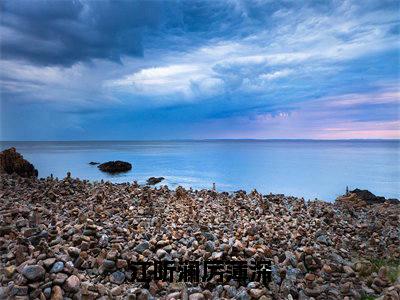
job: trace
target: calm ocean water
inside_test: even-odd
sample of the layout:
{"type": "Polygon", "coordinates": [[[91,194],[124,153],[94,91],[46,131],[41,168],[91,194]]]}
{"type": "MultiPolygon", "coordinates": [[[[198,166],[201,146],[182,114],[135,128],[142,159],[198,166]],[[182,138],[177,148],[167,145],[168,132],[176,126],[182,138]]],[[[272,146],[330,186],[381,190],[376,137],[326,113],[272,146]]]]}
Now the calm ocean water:
{"type": "Polygon", "coordinates": [[[231,141],[221,140],[219,141],[188,141],[80,142],[0,142],[1,150],[13,146],[38,168],[40,177],[45,177],[51,174],[60,178],[64,177],[67,171],[71,171],[72,175],[83,179],[98,180],[102,179],[114,182],[124,182],[136,180],[142,184],[149,176],[162,176],[166,178],[164,183],[172,187],[179,185],[196,188],[211,188],[214,181],[219,191],[232,191],[240,189],[250,190],[254,188],[263,193],[282,193],[312,199],[316,198],[331,201],[344,192],[346,187],[368,189],[376,194],[400,199],[400,141],[303,141],[273,140],[257,141],[251,140],[231,141]],[[99,171],[96,166],[88,165],[90,161],[104,162],[109,160],[122,160],[131,162],[134,168],[128,173],[116,175],[108,175],[99,171]]]}

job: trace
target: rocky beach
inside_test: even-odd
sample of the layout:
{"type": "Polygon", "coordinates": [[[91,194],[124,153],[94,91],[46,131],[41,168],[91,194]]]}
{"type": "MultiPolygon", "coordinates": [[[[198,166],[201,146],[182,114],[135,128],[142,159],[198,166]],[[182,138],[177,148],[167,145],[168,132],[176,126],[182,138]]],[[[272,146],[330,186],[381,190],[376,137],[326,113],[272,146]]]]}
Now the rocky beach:
{"type": "Polygon", "coordinates": [[[1,280],[0,299],[188,299],[192,300],[211,299],[399,299],[400,295],[400,205],[394,200],[390,201],[377,197],[377,201],[370,194],[357,190],[338,198],[336,202],[311,201],[283,195],[263,195],[255,191],[248,193],[241,191],[233,193],[177,188],[141,186],[134,182],[119,184],[81,180],[70,174],[61,179],[51,177],[39,179],[34,176],[2,173],[0,184],[0,230],[1,280]],[[132,262],[161,260],[205,262],[223,259],[234,261],[271,260],[271,281],[265,286],[261,282],[248,280],[240,285],[235,279],[220,284],[214,279],[200,283],[152,281],[145,283],[132,281],[132,272],[128,267],[132,262]]]}

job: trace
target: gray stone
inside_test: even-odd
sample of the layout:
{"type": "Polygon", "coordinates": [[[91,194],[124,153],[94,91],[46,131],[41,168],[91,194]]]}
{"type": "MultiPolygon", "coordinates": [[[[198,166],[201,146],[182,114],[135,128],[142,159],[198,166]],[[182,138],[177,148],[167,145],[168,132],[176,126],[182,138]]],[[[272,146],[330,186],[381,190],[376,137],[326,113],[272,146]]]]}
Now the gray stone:
{"type": "Polygon", "coordinates": [[[209,240],[209,242],[208,240],[205,244],[205,249],[206,251],[211,253],[214,252],[215,248],[215,246],[214,242],[213,242],[209,240]]]}
{"type": "Polygon", "coordinates": [[[105,259],[103,262],[103,266],[105,270],[110,271],[115,269],[116,264],[115,262],[111,260],[105,259]]]}
{"type": "Polygon", "coordinates": [[[71,275],[66,281],[64,284],[64,289],[67,291],[75,293],[75,292],[79,291],[80,285],[80,279],[75,275],[71,275]]]}
{"type": "Polygon", "coordinates": [[[215,241],[216,239],[215,235],[209,232],[203,232],[203,236],[208,240],[211,241],[215,241]]]}
{"type": "Polygon", "coordinates": [[[50,271],[50,273],[57,273],[61,272],[64,268],[64,263],[60,261],[56,262],[55,262],[52,267],[50,271]]]}
{"type": "Polygon", "coordinates": [[[109,240],[108,236],[105,234],[104,234],[100,237],[99,242],[99,246],[102,248],[104,248],[108,246],[109,240]]]}
{"type": "Polygon", "coordinates": [[[45,270],[42,266],[36,265],[29,265],[31,266],[26,266],[22,269],[22,273],[28,280],[33,281],[37,281],[43,279],[45,275],[45,270]]]}
{"type": "Polygon", "coordinates": [[[117,272],[112,273],[110,277],[110,280],[112,283],[121,284],[123,283],[125,279],[125,275],[124,273],[120,271],[115,271],[117,272]]]}
{"type": "Polygon", "coordinates": [[[141,253],[146,250],[149,249],[149,245],[150,246],[148,241],[145,241],[141,243],[134,248],[135,251],[141,253]]]}

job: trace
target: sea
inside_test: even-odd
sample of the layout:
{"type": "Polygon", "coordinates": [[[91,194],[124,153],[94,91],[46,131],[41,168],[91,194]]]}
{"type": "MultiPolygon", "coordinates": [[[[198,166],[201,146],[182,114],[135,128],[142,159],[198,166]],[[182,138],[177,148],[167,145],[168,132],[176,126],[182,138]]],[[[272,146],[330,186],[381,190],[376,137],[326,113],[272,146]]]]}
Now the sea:
{"type": "Polygon", "coordinates": [[[264,194],[275,193],[301,197],[307,200],[319,199],[326,201],[333,201],[345,192],[347,186],[350,190],[356,188],[367,189],[377,195],[393,198],[400,198],[400,140],[240,140],[182,140],[178,141],[84,141],[62,142],[0,142],[1,150],[14,146],[20,153],[38,169],[40,177],[52,176],[64,179],[67,172],[71,172],[73,177],[95,181],[103,180],[118,183],[136,181],[143,185],[150,176],[165,177],[163,183],[174,189],[179,185],[189,188],[197,189],[212,188],[214,182],[217,190],[231,192],[242,189],[248,191],[255,189],[264,194]],[[101,172],[97,167],[88,163],[92,161],[102,163],[111,160],[123,160],[131,163],[133,167],[130,172],[113,175],[101,172]]]}

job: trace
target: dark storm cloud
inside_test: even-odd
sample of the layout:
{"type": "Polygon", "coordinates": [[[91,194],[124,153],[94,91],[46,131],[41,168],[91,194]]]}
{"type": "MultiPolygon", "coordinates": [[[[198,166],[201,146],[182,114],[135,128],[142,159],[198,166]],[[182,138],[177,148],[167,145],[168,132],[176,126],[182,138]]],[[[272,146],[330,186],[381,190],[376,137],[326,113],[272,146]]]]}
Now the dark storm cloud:
{"type": "Polygon", "coordinates": [[[123,1],[92,1],[88,2],[78,1],[19,1],[2,1],[1,6],[1,58],[6,59],[23,59],[39,65],[60,65],[69,66],[80,61],[90,61],[97,58],[106,59],[119,62],[122,55],[135,56],[143,55],[142,34],[144,30],[157,27],[161,21],[161,10],[162,2],[156,1],[131,2],[123,1]]]}

